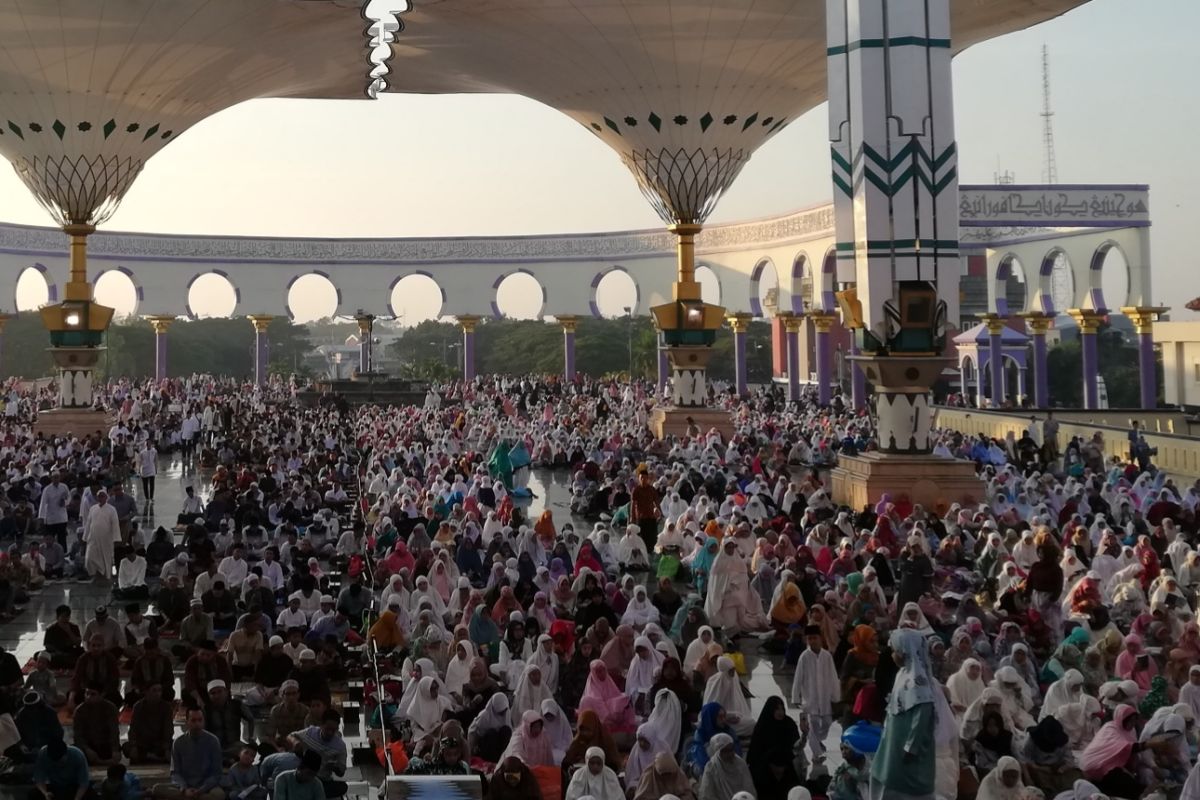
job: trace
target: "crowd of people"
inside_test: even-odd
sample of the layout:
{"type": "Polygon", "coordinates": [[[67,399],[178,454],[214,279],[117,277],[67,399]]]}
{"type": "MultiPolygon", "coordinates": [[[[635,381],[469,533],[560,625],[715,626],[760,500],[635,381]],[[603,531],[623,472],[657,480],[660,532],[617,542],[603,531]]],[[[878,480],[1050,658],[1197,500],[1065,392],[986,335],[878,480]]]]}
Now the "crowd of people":
{"type": "Polygon", "coordinates": [[[54,441],[34,435],[29,415],[40,399],[13,389],[6,409],[0,463],[6,477],[0,508],[0,613],[18,619],[24,598],[66,579],[101,583],[111,595],[80,631],[70,604],[60,607],[30,665],[0,655],[0,733],[8,769],[52,798],[115,797],[318,800],[348,793],[353,750],[367,748],[389,774],[473,781],[493,800],[732,800],[823,797],[839,800],[922,797],[998,800],[1200,797],[1195,764],[1200,688],[1200,630],[1194,618],[1200,559],[1195,549],[1198,486],[1179,486],[1145,459],[1096,463],[1084,458],[1086,443],[1058,443],[1056,424],[1034,420],[1025,436],[982,442],[941,430],[937,451],[978,463],[979,501],[930,510],[907,501],[903,485],[858,510],[836,505],[823,466],[873,447],[871,418],[839,398],[823,409],[809,395],[790,405],[773,390],[712,399],[730,412],[733,436],[694,427],[678,440],[656,441],[647,430],[653,387],[612,381],[490,377],[435,388],[421,407],[304,406],[289,383],[255,387],[199,376],[150,384],[113,383],[100,396],[116,416],[109,431],[54,441]],[[179,509],[155,499],[155,476],[170,460],[183,461],[187,486],[179,509]],[[556,508],[529,489],[530,470],[556,470],[571,496],[556,508]],[[778,693],[753,698],[745,675],[760,658],[786,676],[778,693]]]}

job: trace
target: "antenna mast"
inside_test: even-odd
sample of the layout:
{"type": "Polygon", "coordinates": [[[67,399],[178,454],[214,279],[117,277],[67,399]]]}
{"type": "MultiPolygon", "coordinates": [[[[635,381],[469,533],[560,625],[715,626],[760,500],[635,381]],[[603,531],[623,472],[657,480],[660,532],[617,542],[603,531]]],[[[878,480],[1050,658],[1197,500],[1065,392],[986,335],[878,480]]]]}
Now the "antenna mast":
{"type": "Polygon", "coordinates": [[[1048,46],[1043,43],[1042,54],[1043,94],[1043,109],[1041,113],[1043,120],[1043,140],[1044,150],[1043,181],[1049,184],[1056,184],[1058,180],[1052,119],[1054,114],[1051,107],[1049,61],[1048,46]]]}

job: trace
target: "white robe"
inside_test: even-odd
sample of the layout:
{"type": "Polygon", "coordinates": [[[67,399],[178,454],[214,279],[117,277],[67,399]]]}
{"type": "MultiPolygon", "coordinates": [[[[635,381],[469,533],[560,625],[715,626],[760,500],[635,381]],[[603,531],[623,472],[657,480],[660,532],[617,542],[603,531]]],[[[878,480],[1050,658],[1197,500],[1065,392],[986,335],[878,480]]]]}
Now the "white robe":
{"type": "Polygon", "coordinates": [[[107,579],[111,577],[114,563],[114,543],[121,538],[118,515],[114,507],[108,504],[94,506],[90,511],[84,529],[83,539],[87,542],[85,564],[89,574],[107,579]]]}
{"type": "Polygon", "coordinates": [[[792,703],[800,707],[809,715],[828,717],[832,716],[832,704],[840,700],[841,695],[840,682],[832,655],[827,649],[822,648],[819,653],[807,647],[801,654],[797,663],[793,679],[791,699],[792,703]]]}

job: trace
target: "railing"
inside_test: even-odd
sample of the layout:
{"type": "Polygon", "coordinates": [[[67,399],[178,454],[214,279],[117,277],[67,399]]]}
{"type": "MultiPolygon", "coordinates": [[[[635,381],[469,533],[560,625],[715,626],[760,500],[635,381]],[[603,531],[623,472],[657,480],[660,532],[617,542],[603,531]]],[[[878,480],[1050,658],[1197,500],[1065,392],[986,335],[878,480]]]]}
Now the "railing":
{"type": "MultiPolygon", "coordinates": [[[[1191,479],[1200,478],[1200,438],[1178,433],[1160,432],[1168,421],[1175,430],[1188,427],[1185,415],[1180,412],[1100,411],[1064,411],[1054,410],[1055,419],[1059,422],[1058,443],[1060,452],[1074,435],[1088,441],[1097,432],[1103,433],[1103,449],[1106,460],[1115,457],[1127,460],[1129,455],[1129,419],[1138,420],[1147,444],[1158,452],[1152,457],[1153,464],[1170,475],[1191,479]]],[[[1029,426],[1031,417],[1045,419],[1044,411],[998,411],[951,407],[938,407],[936,426],[972,436],[981,434],[1001,440],[1011,431],[1018,439],[1029,426]]]]}

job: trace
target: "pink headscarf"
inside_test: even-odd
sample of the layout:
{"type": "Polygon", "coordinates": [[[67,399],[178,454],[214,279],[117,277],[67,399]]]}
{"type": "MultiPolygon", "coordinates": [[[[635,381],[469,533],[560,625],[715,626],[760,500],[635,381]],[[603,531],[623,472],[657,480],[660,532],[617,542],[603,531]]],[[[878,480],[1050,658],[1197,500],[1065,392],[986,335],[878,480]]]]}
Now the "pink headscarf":
{"type": "Polygon", "coordinates": [[[608,673],[608,669],[602,660],[597,659],[590,662],[590,671],[581,700],[578,707],[579,711],[592,710],[598,715],[603,725],[612,732],[632,732],[636,728],[634,713],[630,703],[630,698],[619,689],[608,673]]]}
{"type": "Polygon", "coordinates": [[[1131,633],[1124,638],[1125,649],[1118,655],[1115,666],[1117,675],[1124,679],[1133,681],[1137,684],[1142,695],[1149,691],[1152,678],[1158,674],[1158,668],[1154,658],[1148,659],[1147,669],[1137,670],[1136,660],[1138,656],[1144,653],[1141,637],[1131,633]]]}
{"type": "Polygon", "coordinates": [[[1132,706],[1121,704],[1115,710],[1113,720],[1102,727],[1081,754],[1079,763],[1085,777],[1092,780],[1099,780],[1115,769],[1124,766],[1128,761],[1137,738],[1136,731],[1125,728],[1125,722],[1136,713],[1132,706]]]}

